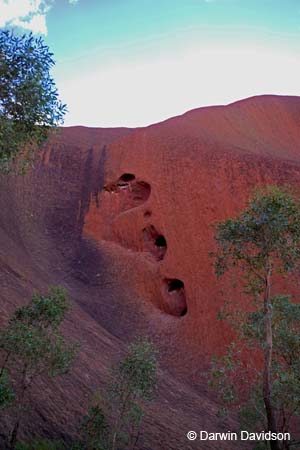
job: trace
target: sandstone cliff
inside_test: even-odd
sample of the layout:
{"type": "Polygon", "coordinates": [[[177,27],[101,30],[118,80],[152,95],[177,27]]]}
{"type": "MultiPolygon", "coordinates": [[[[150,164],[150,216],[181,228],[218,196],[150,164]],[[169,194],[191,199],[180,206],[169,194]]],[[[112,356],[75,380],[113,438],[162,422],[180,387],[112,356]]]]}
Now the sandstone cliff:
{"type": "MultiPolygon", "coordinates": [[[[213,224],[240,211],[255,185],[292,183],[298,186],[300,174],[300,97],[260,96],[226,106],[201,108],[152,126],[138,129],[93,129],[82,127],[65,128],[48,142],[34,168],[24,177],[2,177],[0,181],[0,276],[1,316],[3,322],[15,306],[26,302],[34,289],[45,290],[49,284],[61,284],[69,290],[75,305],[64,327],[66,335],[81,342],[81,349],[74,373],[50,384],[41,381],[42,390],[35,390],[32,400],[35,406],[23,431],[34,429],[45,434],[73,436],[92,390],[105,384],[108,368],[127,342],[137,334],[150,334],[161,349],[160,394],[146,418],[146,434],[152,450],[200,448],[199,443],[189,444],[184,435],[189,429],[218,431],[231,426],[232,422],[222,423],[215,415],[218,407],[199,380],[199,372],[205,368],[210,355],[221,350],[231,332],[219,323],[216,316],[225,298],[239,295],[229,283],[216,281],[208,254],[213,248],[213,224]]],[[[231,448],[230,443],[204,443],[207,449],[231,448]]]]}

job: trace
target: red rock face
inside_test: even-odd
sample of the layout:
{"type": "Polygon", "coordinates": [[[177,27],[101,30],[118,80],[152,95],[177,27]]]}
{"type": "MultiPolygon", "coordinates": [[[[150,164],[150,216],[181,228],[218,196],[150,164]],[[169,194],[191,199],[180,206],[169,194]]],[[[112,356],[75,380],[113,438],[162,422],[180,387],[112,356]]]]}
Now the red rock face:
{"type": "MultiPolygon", "coordinates": [[[[299,175],[300,141],[300,103],[298,98],[271,97],[267,96],[247,100],[225,107],[202,108],[154,126],[138,130],[108,147],[105,171],[105,187],[91,203],[84,220],[83,236],[95,242],[100,249],[103,241],[119,244],[121,249],[126,249],[124,267],[126,282],[156,318],[155,322],[161,333],[167,328],[171,332],[176,350],[182,353],[179,364],[185,367],[185,357],[196,366],[199,361],[222,348],[227,331],[216,320],[216,315],[225,297],[219,291],[224,288],[224,281],[217,281],[208,255],[213,249],[213,224],[240,211],[256,185],[297,183],[299,175]],[[135,195],[135,185],[147,186],[141,195],[135,195]],[[132,266],[131,259],[134,252],[135,258],[132,266]],[[173,280],[176,288],[169,287],[173,280]],[[162,245],[157,245],[158,236],[162,245]]],[[[239,295],[228,285],[225,290],[227,297],[239,295]]]]}
{"type": "MultiPolygon", "coordinates": [[[[243,208],[253,188],[258,185],[291,183],[298,186],[300,174],[300,98],[290,97],[263,96],[249,99],[224,107],[201,108],[156,125],[135,130],[121,129],[110,130],[75,127],[67,129],[50,141],[35,169],[24,178],[2,179],[0,189],[0,252],[2,311],[5,317],[14,306],[23,302],[34,289],[45,289],[48,284],[63,284],[68,288],[74,301],[74,311],[65,326],[66,335],[83,342],[75,372],[66,380],[58,381],[60,399],[46,400],[47,407],[43,409],[48,424],[43,426],[35,413],[30,421],[41,429],[74,435],[76,419],[84,411],[79,397],[87,399],[90,390],[106,379],[107,369],[125,343],[137,334],[150,334],[160,348],[163,380],[159,400],[150,410],[146,422],[146,429],[154,449],[166,431],[172,438],[164,449],[198,448],[196,444],[188,447],[185,436],[187,429],[220,429],[221,425],[215,417],[216,407],[213,401],[207,399],[206,389],[198,381],[198,374],[213,353],[220,352],[230,337],[230,330],[218,322],[217,314],[226,299],[237,298],[242,302],[246,301],[228,279],[217,281],[208,254],[214,249],[212,224],[234,215],[243,208]],[[68,406],[68,425],[64,424],[62,412],[66,398],[73,397],[68,406]]],[[[230,448],[229,444],[219,442],[217,448],[230,448]]],[[[216,448],[214,443],[209,443],[205,448],[216,448]]]]}

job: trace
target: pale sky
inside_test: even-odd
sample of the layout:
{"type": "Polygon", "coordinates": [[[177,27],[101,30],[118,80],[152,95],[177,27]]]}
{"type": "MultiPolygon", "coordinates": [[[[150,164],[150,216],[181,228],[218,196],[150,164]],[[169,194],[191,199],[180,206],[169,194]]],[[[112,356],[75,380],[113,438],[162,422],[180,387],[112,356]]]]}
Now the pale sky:
{"type": "Polygon", "coordinates": [[[12,26],[42,34],[54,55],[56,66],[53,73],[62,101],[68,104],[68,112],[64,125],[110,126],[141,126],[157,122],[201,106],[225,104],[253,95],[262,94],[300,95],[300,0],[294,0],[76,0],[0,0],[0,26],[12,26]]]}

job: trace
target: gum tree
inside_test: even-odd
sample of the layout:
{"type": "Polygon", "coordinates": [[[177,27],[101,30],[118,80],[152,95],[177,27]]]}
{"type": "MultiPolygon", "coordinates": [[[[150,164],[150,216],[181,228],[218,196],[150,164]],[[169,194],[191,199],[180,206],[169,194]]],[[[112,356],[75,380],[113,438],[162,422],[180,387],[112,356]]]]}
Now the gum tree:
{"type": "Polygon", "coordinates": [[[120,448],[131,450],[136,449],[140,434],[140,428],[146,404],[154,398],[157,385],[158,353],[151,341],[147,338],[137,338],[129,345],[125,354],[111,369],[111,379],[104,394],[96,398],[83,421],[81,432],[83,436],[83,448],[94,450],[116,450],[120,448]]]}
{"type": "Polygon", "coordinates": [[[79,448],[83,448],[86,450],[108,450],[109,434],[109,427],[103,410],[98,401],[94,404],[89,407],[87,415],[84,418],[81,427],[81,435],[82,435],[84,444],[79,448]]]}
{"type": "Polygon", "coordinates": [[[36,39],[32,34],[19,36],[8,30],[0,30],[0,170],[9,171],[19,155],[18,161],[22,170],[31,162],[34,149],[42,144],[48,136],[50,130],[62,124],[66,108],[58,98],[58,92],[50,72],[54,64],[53,55],[40,37],[36,39]]]}
{"type": "Polygon", "coordinates": [[[11,449],[15,449],[20,423],[24,412],[24,408],[28,401],[27,393],[39,377],[44,376],[53,377],[66,373],[69,369],[76,353],[76,344],[66,342],[58,328],[64,319],[70,305],[65,291],[57,287],[52,287],[47,295],[34,294],[30,304],[17,309],[12,316],[7,325],[0,333],[1,381],[8,385],[8,381],[3,376],[9,373],[14,381],[13,385],[16,404],[13,429],[9,437],[9,445],[11,449]]]}
{"type": "MultiPolygon", "coordinates": [[[[266,411],[262,396],[263,376],[263,368],[258,362],[257,356],[263,353],[265,344],[264,333],[264,314],[263,305],[256,304],[256,310],[251,312],[240,309],[240,305],[224,309],[221,318],[229,323],[236,332],[235,340],[230,344],[222,357],[213,357],[209,377],[209,385],[216,391],[223,405],[220,411],[226,414],[228,405],[237,410],[241,429],[256,433],[267,429],[267,422],[266,411]],[[247,357],[243,358],[246,353],[247,357]]],[[[280,450],[300,449],[300,437],[297,425],[300,418],[300,362],[299,358],[300,350],[300,304],[291,302],[289,295],[274,295],[272,299],[272,329],[273,335],[272,368],[272,385],[271,398],[276,418],[277,429],[280,434],[290,433],[290,438],[279,443],[280,450]]],[[[269,449],[268,442],[260,442],[254,450],[269,449]]]]}
{"type": "MultiPolygon", "coordinates": [[[[273,391],[274,387],[273,378],[273,308],[271,291],[274,278],[283,277],[299,268],[300,260],[300,203],[287,190],[276,187],[267,187],[261,190],[257,190],[249,202],[246,209],[235,218],[225,220],[217,225],[215,238],[218,249],[213,255],[215,259],[215,270],[217,275],[221,276],[227,271],[238,269],[244,280],[246,291],[252,295],[257,309],[262,305],[263,319],[263,364],[262,397],[266,413],[268,430],[276,434],[278,430],[276,411],[273,400],[273,391]]],[[[270,443],[272,450],[280,450],[280,441],[275,440],[270,443]]]]}
{"type": "Polygon", "coordinates": [[[139,429],[142,418],[144,414],[144,403],[151,400],[155,391],[157,383],[157,373],[158,367],[157,352],[149,339],[145,338],[138,338],[129,345],[126,356],[112,369],[112,381],[109,387],[109,401],[114,417],[111,434],[111,450],[116,450],[120,442],[124,445],[125,440],[130,450],[135,449],[139,436],[139,429]]]}

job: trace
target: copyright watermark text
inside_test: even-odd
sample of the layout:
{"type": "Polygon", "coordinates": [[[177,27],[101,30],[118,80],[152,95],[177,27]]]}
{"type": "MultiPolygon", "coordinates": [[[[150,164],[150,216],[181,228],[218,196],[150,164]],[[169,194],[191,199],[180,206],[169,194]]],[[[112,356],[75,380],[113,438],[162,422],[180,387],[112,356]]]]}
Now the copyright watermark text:
{"type": "Polygon", "coordinates": [[[239,433],[229,431],[220,433],[221,432],[215,432],[215,433],[202,430],[198,432],[190,430],[186,435],[188,440],[191,441],[199,440],[204,441],[221,441],[225,440],[232,441],[236,441],[240,440],[245,441],[287,441],[291,440],[290,433],[276,433],[266,432],[262,431],[258,433],[252,433],[242,429],[239,433]]]}

